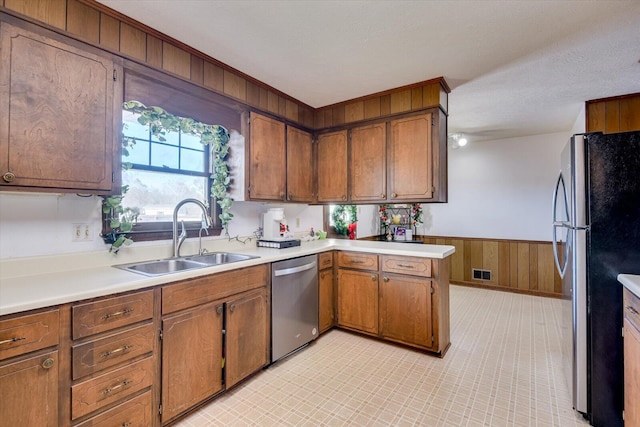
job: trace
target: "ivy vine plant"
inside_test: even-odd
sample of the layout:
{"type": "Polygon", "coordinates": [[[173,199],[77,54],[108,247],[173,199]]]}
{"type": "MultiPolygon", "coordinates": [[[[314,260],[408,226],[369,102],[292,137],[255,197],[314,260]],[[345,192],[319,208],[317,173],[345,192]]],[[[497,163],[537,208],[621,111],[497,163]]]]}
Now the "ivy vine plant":
{"type": "MultiPolygon", "coordinates": [[[[128,101],[123,104],[123,109],[139,114],[138,122],[143,125],[149,125],[152,134],[160,141],[165,141],[166,132],[180,132],[190,134],[200,138],[201,143],[210,147],[213,167],[211,193],[220,208],[219,213],[220,223],[228,235],[228,225],[234,215],[230,211],[233,201],[227,192],[231,183],[227,159],[229,152],[228,142],[230,138],[228,130],[222,126],[205,124],[191,118],[180,117],[169,113],[159,107],[148,107],[137,101],[128,101]]],[[[105,198],[103,210],[111,224],[112,231],[110,236],[106,236],[105,241],[112,244],[110,251],[116,253],[121,247],[131,245],[132,239],[126,234],[131,231],[139,213],[134,209],[122,207],[122,200],[129,188],[125,184],[121,194],[105,198]]],[[[122,142],[123,156],[127,156],[135,141],[123,135],[122,142]]],[[[131,168],[131,163],[123,162],[123,170],[131,168]]]]}

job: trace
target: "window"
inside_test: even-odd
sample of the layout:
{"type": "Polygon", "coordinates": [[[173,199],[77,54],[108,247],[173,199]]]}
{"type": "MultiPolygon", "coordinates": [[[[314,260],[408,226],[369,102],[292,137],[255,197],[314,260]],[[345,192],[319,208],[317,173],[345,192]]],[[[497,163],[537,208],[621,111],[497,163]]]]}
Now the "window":
{"type": "MultiPolygon", "coordinates": [[[[215,224],[208,232],[221,228],[217,224],[216,204],[211,195],[211,151],[209,146],[201,144],[200,137],[183,130],[174,123],[164,122],[168,129],[160,128],[153,124],[146,124],[138,120],[149,111],[141,104],[136,103],[144,109],[142,113],[134,109],[128,109],[126,103],[122,110],[124,143],[122,158],[123,165],[122,182],[126,189],[120,205],[125,211],[133,212],[135,217],[133,229],[127,234],[135,240],[155,240],[172,238],[173,208],[183,199],[192,198],[202,201],[210,207],[210,215],[215,224]]],[[[184,221],[188,235],[195,236],[202,226],[202,212],[196,205],[187,204],[178,211],[178,221],[184,221]]],[[[105,229],[103,235],[108,236],[111,231],[109,221],[105,221],[105,229]]],[[[183,120],[180,117],[164,114],[172,119],[183,120]]]]}
{"type": "MultiPolygon", "coordinates": [[[[163,136],[157,137],[152,134],[150,125],[143,125],[138,122],[140,114],[125,110],[123,112],[123,136],[129,139],[131,145],[128,149],[128,156],[123,153],[123,161],[131,166],[122,172],[123,185],[128,185],[129,189],[122,203],[123,207],[137,209],[139,213],[137,221],[140,225],[172,221],[173,210],[177,203],[186,198],[193,198],[203,201],[211,206],[214,202],[210,199],[209,164],[208,147],[204,146],[196,136],[181,132],[165,132],[163,136]]],[[[187,205],[179,211],[179,220],[190,221],[200,221],[201,210],[194,206],[187,205]]]]}

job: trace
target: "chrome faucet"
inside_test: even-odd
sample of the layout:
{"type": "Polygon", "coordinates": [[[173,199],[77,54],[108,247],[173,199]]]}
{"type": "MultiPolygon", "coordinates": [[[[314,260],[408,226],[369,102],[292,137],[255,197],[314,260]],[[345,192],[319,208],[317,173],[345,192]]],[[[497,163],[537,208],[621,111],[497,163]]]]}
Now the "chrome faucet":
{"type": "Polygon", "coordinates": [[[207,212],[207,208],[201,201],[192,198],[188,198],[181,201],[177,204],[174,210],[173,215],[173,257],[180,257],[180,247],[185,239],[186,237],[186,231],[184,225],[184,221],[181,221],[182,228],[179,237],[178,234],[178,222],[177,218],[179,209],[184,205],[188,203],[193,203],[200,207],[203,213],[203,220],[207,227],[210,227],[212,224],[211,219],[207,212]]]}

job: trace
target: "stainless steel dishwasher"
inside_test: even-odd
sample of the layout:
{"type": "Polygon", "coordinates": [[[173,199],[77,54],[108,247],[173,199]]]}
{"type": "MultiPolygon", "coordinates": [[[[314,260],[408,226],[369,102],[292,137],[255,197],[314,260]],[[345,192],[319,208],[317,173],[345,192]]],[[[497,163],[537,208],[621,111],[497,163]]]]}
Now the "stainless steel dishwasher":
{"type": "Polygon", "coordinates": [[[274,263],[272,265],[271,297],[272,301],[272,362],[277,361],[317,338],[318,334],[318,293],[317,254],[274,263]]]}

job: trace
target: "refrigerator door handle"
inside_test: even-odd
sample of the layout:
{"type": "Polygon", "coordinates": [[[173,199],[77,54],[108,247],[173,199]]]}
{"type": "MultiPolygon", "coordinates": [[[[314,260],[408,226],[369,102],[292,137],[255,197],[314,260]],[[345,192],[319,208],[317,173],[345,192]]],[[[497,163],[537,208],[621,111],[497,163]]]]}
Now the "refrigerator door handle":
{"type": "MultiPolygon", "coordinates": [[[[560,172],[553,192],[552,217],[553,230],[552,234],[553,238],[552,244],[555,264],[561,278],[564,278],[568,263],[568,258],[566,255],[562,267],[560,264],[558,249],[557,230],[558,227],[562,227],[570,230],[571,227],[569,222],[565,221],[558,221],[557,214],[557,209],[558,197],[561,187],[564,197],[565,218],[569,220],[568,203],[566,193],[566,188],[563,175],[560,172]]],[[[565,244],[569,244],[568,239],[565,244]]]]}

